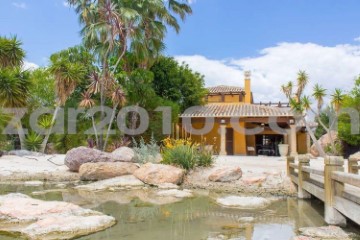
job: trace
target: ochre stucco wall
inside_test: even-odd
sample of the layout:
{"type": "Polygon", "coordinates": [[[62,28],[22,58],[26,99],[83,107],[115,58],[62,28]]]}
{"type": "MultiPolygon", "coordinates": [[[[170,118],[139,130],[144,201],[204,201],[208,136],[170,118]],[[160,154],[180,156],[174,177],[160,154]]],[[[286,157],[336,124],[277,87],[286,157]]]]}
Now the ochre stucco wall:
{"type": "MultiPolygon", "coordinates": [[[[249,135],[247,136],[243,134],[238,132],[234,129],[233,145],[234,155],[247,155],[247,146],[255,147],[256,143],[255,142],[255,135],[249,135]]],[[[219,132],[220,124],[216,121],[211,131],[207,134],[202,136],[200,135],[191,134],[191,139],[198,143],[203,142],[207,145],[214,145],[214,150],[218,153],[220,150],[220,136],[219,132]]],[[[303,154],[307,152],[307,146],[306,139],[307,141],[306,133],[298,132],[297,135],[297,143],[298,153],[303,154]]],[[[192,124],[193,128],[198,129],[203,128],[204,124],[203,122],[197,122],[192,124]]],[[[265,129],[264,131],[258,134],[279,134],[274,132],[270,129],[265,129]]],[[[247,128],[254,127],[255,125],[250,123],[246,123],[247,128]]],[[[239,125],[244,128],[245,124],[244,122],[240,122],[239,125]]],[[[226,127],[231,128],[231,124],[227,124],[226,127]]],[[[188,132],[187,136],[190,137],[190,135],[188,132]]]]}
{"type": "Polygon", "coordinates": [[[303,132],[298,132],[297,135],[297,144],[298,154],[306,154],[307,152],[307,133],[303,132]]]}
{"type": "Polygon", "coordinates": [[[244,96],[240,98],[240,95],[238,94],[226,94],[223,96],[219,94],[220,95],[209,95],[207,98],[207,102],[210,103],[218,103],[223,102],[230,103],[245,102],[245,98],[244,96]],[[241,100],[243,101],[240,101],[241,100]]]}

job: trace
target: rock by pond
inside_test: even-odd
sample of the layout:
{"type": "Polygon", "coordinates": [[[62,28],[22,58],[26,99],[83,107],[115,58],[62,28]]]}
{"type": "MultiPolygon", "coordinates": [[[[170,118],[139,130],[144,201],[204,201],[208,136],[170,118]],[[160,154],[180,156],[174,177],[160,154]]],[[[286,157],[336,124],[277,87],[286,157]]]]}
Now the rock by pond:
{"type": "Polygon", "coordinates": [[[209,176],[209,180],[215,182],[230,182],[235,181],[241,178],[242,176],[242,171],[240,167],[235,167],[229,166],[231,167],[224,167],[217,169],[209,176]]]}
{"type": "Polygon", "coordinates": [[[117,161],[126,162],[133,162],[135,157],[135,153],[134,150],[128,147],[123,146],[115,150],[111,153],[113,159],[117,161]]]}
{"type": "Polygon", "coordinates": [[[312,227],[300,228],[299,231],[301,234],[301,236],[295,237],[294,240],[322,240],[329,239],[334,240],[338,239],[345,240],[350,240],[351,238],[350,234],[346,233],[344,230],[339,227],[335,226],[325,226],[321,227],[312,227]]]}
{"type": "Polygon", "coordinates": [[[250,197],[232,196],[229,196],[225,197],[217,198],[216,202],[221,205],[226,207],[230,207],[242,209],[260,209],[268,207],[272,202],[272,201],[266,198],[258,197],[250,197]]]}
{"type": "Polygon", "coordinates": [[[193,197],[193,195],[192,191],[188,190],[184,190],[173,189],[169,190],[165,190],[157,192],[157,194],[158,196],[169,197],[184,198],[193,197]]]}
{"type": "Polygon", "coordinates": [[[44,182],[40,181],[25,181],[24,184],[24,186],[31,186],[35,187],[44,185],[44,182]]]}
{"type": "Polygon", "coordinates": [[[132,163],[122,162],[100,162],[96,163],[86,163],[80,166],[79,172],[81,180],[89,181],[100,180],[108,179],[125,175],[129,175],[134,173],[133,172],[139,168],[136,164],[132,163]]]}
{"type": "Polygon", "coordinates": [[[16,193],[0,196],[0,232],[5,232],[12,235],[21,237],[32,240],[44,240],[69,239],[101,231],[114,225],[116,222],[115,218],[108,216],[96,211],[85,209],[71,203],[55,201],[44,201],[31,198],[23,194],[16,193]]]}
{"type": "Polygon", "coordinates": [[[81,185],[74,188],[78,190],[91,191],[100,191],[113,189],[120,188],[136,188],[143,187],[145,184],[141,181],[132,175],[127,175],[114,178],[99,181],[84,185],[81,185]]]}
{"type": "Polygon", "coordinates": [[[155,185],[160,189],[179,189],[179,186],[171,183],[161,183],[163,184],[155,185]]]}
{"type": "Polygon", "coordinates": [[[110,153],[103,152],[99,150],[85,147],[79,147],[71,150],[67,152],[65,159],[65,165],[71,170],[69,171],[78,172],[81,165],[86,163],[93,162],[91,163],[98,162],[113,162],[115,161],[113,157],[110,153]]]}
{"type": "Polygon", "coordinates": [[[177,185],[181,184],[183,180],[185,174],[184,170],[173,166],[161,164],[156,164],[148,163],[143,165],[138,169],[134,172],[134,177],[135,176],[142,181],[148,184],[153,185],[159,185],[165,183],[171,183],[177,185]]]}

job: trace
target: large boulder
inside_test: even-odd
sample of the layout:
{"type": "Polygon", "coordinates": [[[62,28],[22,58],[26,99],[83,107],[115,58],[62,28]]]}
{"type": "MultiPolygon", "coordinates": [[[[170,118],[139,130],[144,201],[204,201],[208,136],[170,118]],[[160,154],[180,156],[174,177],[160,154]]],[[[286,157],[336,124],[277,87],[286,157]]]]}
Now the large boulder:
{"type": "Polygon", "coordinates": [[[147,163],[135,171],[134,174],[137,178],[146,183],[152,185],[159,185],[165,183],[172,183],[177,185],[182,183],[185,172],[184,170],[173,166],[168,165],[158,164],[147,163]]]}
{"type": "Polygon", "coordinates": [[[134,150],[128,147],[121,147],[115,150],[111,153],[113,158],[117,161],[128,162],[133,162],[135,157],[135,153],[134,150]]]}
{"type": "Polygon", "coordinates": [[[108,153],[100,151],[96,149],[93,149],[85,147],[79,147],[71,150],[67,152],[65,159],[65,165],[71,170],[69,171],[78,172],[81,165],[86,163],[93,162],[91,163],[100,162],[113,162],[115,161],[112,155],[108,153]]]}
{"type": "MultiPolygon", "coordinates": [[[[318,142],[323,149],[324,149],[329,145],[331,144],[331,140],[334,141],[338,138],[338,135],[336,131],[330,131],[332,132],[323,135],[318,141],[318,142]]],[[[314,157],[318,157],[320,156],[319,152],[315,143],[311,146],[310,151],[310,152],[314,157]]]]}
{"type": "Polygon", "coordinates": [[[35,240],[40,240],[71,239],[97,232],[113,226],[116,222],[115,218],[103,214],[89,209],[85,209],[71,203],[54,201],[45,201],[34,199],[22,194],[9,194],[4,196],[0,196],[0,220],[2,224],[0,226],[0,232],[8,233],[15,236],[20,235],[26,239],[35,240]]]}
{"type": "Polygon", "coordinates": [[[80,166],[79,172],[81,180],[90,181],[107,179],[121,176],[126,175],[131,175],[138,167],[137,165],[133,163],[121,162],[100,162],[96,163],[86,163],[80,166]]]}
{"type": "Polygon", "coordinates": [[[209,180],[215,182],[230,182],[235,181],[241,178],[242,176],[242,171],[240,167],[233,167],[229,166],[231,167],[223,167],[216,170],[211,174],[209,176],[209,180]]]}

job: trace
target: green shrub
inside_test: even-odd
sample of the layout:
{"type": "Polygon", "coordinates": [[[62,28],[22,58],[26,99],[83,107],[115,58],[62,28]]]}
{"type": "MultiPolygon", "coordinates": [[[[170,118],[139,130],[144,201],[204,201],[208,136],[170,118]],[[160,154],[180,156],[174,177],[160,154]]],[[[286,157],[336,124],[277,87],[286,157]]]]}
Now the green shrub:
{"type": "Polygon", "coordinates": [[[41,149],[42,140],[43,142],[43,137],[33,132],[30,132],[27,136],[25,140],[26,146],[28,150],[33,151],[39,151],[40,147],[41,149]]]}
{"type": "Polygon", "coordinates": [[[169,148],[165,149],[162,156],[163,156],[163,163],[168,164],[181,166],[183,168],[187,170],[193,169],[195,167],[197,160],[197,154],[193,147],[188,145],[181,145],[173,148],[169,148]]]}
{"type": "Polygon", "coordinates": [[[145,141],[142,137],[139,141],[139,143],[138,144],[134,138],[133,141],[133,149],[135,153],[135,161],[143,164],[148,162],[152,162],[153,163],[158,162],[160,155],[160,148],[157,144],[156,140],[152,136],[149,143],[145,143],[145,141]]]}
{"type": "Polygon", "coordinates": [[[197,166],[208,167],[212,165],[214,161],[214,157],[212,152],[210,151],[203,150],[199,150],[197,154],[197,166]]]}

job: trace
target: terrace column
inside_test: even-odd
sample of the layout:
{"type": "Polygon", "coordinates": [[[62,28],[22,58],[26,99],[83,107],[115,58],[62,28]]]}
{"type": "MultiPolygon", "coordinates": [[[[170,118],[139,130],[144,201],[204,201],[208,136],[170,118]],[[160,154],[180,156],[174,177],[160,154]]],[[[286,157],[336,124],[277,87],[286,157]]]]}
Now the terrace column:
{"type": "Polygon", "coordinates": [[[291,124],[290,127],[290,156],[297,156],[298,152],[297,154],[297,137],[296,128],[296,124],[291,124]]]}
{"type": "Polygon", "coordinates": [[[220,150],[219,155],[227,155],[226,148],[226,125],[225,120],[221,120],[220,129],[220,150]]]}

